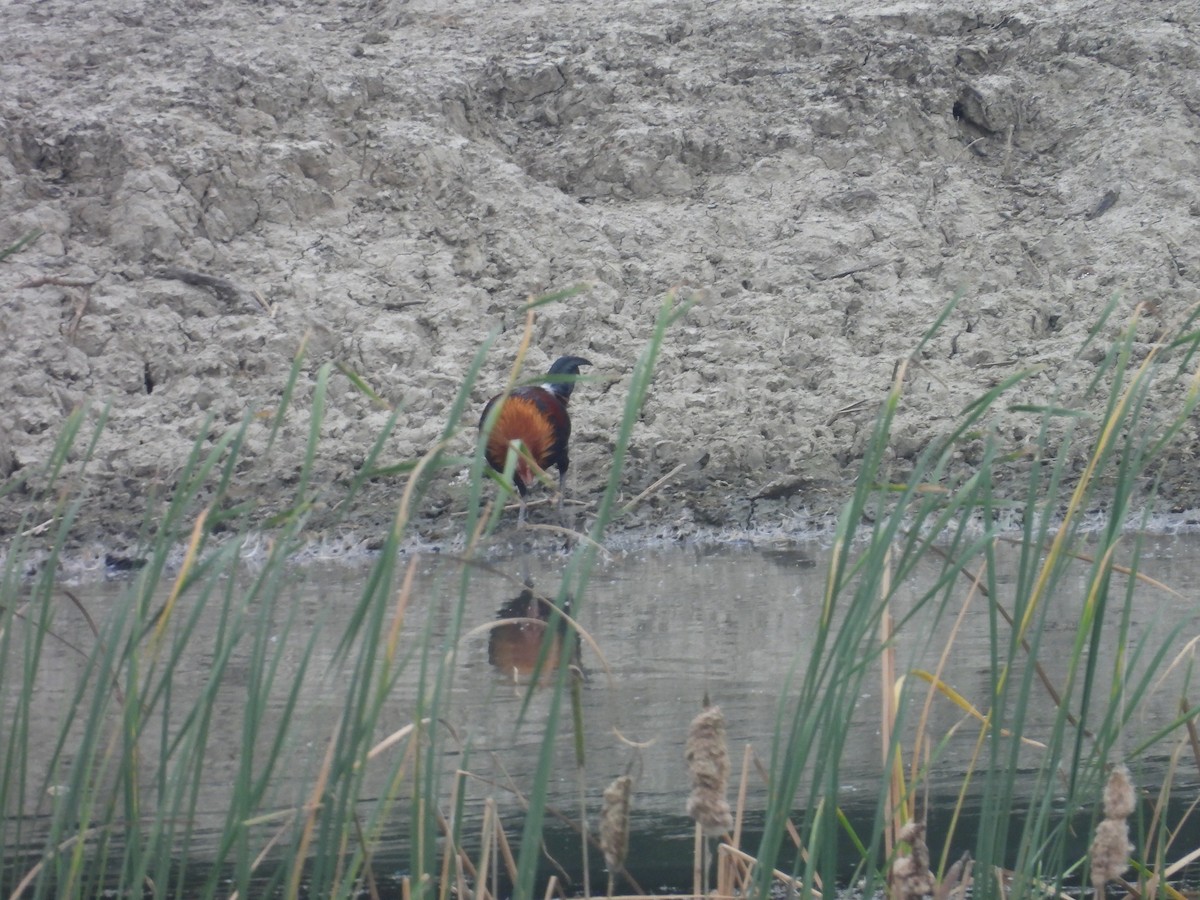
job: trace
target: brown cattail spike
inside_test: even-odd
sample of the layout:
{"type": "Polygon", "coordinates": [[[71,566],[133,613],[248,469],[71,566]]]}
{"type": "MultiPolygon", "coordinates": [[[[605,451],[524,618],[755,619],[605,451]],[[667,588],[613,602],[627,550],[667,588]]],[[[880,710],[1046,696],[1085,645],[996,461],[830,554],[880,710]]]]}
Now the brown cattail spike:
{"type": "Polygon", "coordinates": [[[622,868],[628,852],[630,811],[633,780],[628,774],[615,779],[604,791],[600,827],[600,843],[607,867],[610,872],[616,872],[622,868]]]}
{"type": "Polygon", "coordinates": [[[929,868],[929,852],[924,840],[925,825],[921,823],[909,821],[900,830],[897,836],[899,840],[908,844],[910,848],[909,855],[900,855],[895,858],[891,871],[891,895],[894,900],[915,900],[933,893],[936,885],[935,880],[929,868]]]}
{"type": "Polygon", "coordinates": [[[691,722],[686,747],[686,755],[692,787],[687,804],[687,814],[697,822],[707,836],[714,837],[730,832],[733,825],[733,816],[726,795],[730,764],[726,742],[724,718],[719,706],[708,706],[691,722]]]}
{"type": "Polygon", "coordinates": [[[1136,799],[1127,768],[1123,764],[1112,767],[1104,792],[1104,805],[1106,818],[1099,823],[1090,849],[1092,883],[1097,896],[1103,896],[1106,883],[1121,876],[1129,866],[1129,858],[1134,848],[1129,840],[1127,819],[1134,811],[1136,799]]]}

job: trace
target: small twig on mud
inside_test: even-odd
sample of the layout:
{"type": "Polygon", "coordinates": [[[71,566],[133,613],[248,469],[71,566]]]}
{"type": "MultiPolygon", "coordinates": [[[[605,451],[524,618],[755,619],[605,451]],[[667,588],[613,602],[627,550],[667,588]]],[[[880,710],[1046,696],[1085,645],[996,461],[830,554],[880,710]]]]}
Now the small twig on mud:
{"type": "Polygon", "coordinates": [[[89,281],[78,279],[71,279],[55,276],[49,276],[45,277],[32,279],[17,285],[18,288],[34,288],[48,285],[79,288],[89,288],[95,284],[94,280],[89,281]]]}
{"type": "MultiPolygon", "coordinates": [[[[932,379],[948,390],[951,388],[946,381],[939,376],[920,360],[914,357],[909,357],[907,362],[915,368],[919,369],[932,379]]],[[[893,370],[893,378],[901,363],[901,361],[897,361],[893,370]]]]}
{"type": "Polygon", "coordinates": [[[64,327],[59,329],[74,343],[80,323],[90,303],[90,288],[95,284],[95,280],[72,279],[56,276],[48,276],[29,280],[20,284],[17,288],[36,288],[46,286],[55,286],[65,288],[64,294],[72,299],[73,313],[71,321],[64,327]]]}
{"type": "Polygon", "coordinates": [[[663,486],[667,482],[687,466],[687,463],[680,463],[669,472],[657,480],[621,508],[620,512],[623,514],[629,512],[640,502],[663,486]]]}
{"type": "Polygon", "coordinates": [[[274,319],[277,311],[277,304],[269,304],[258,290],[253,290],[252,295],[263,310],[270,318],[274,319]]]}
{"type": "Polygon", "coordinates": [[[819,267],[811,273],[815,278],[821,281],[832,280],[854,275],[863,272],[894,262],[892,258],[882,257],[876,257],[868,259],[851,261],[839,259],[830,264],[819,267]]]}
{"type": "Polygon", "coordinates": [[[825,425],[828,427],[841,417],[871,408],[873,401],[866,399],[861,399],[844,406],[837,410],[826,420],[825,425]]]}
{"type": "MultiPolygon", "coordinates": [[[[209,275],[175,266],[167,266],[155,272],[155,277],[166,280],[176,280],[189,285],[211,289],[216,294],[218,298],[230,303],[241,301],[244,292],[232,282],[225,278],[209,275]]],[[[260,305],[264,305],[260,299],[260,305]]]]}
{"type": "Polygon", "coordinates": [[[976,145],[983,141],[985,139],[983,136],[976,138],[964,146],[964,150],[969,151],[978,156],[986,156],[986,152],[977,149],[976,145]]]}
{"type": "Polygon", "coordinates": [[[36,536],[45,532],[58,518],[54,517],[28,529],[20,533],[22,537],[36,536]]]}
{"type": "Polygon", "coordinates": [[[71,293],[73,304],[73,316],[66,329],[67,338],[71,343],[75,342],[80,323],[90,303],[90,290],[84,289],[81,294],[71,293]]]}

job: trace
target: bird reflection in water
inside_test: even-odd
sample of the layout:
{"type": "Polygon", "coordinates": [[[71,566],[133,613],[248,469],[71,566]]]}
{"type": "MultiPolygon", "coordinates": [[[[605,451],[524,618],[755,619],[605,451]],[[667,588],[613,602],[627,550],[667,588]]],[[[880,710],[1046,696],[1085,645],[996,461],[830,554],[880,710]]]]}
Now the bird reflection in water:
{"type": "Polygon", "coordinates": [[[518,684],[527,684],[532,681],[542,650],[543,642],[549,641],[537,683],[543,685],[553,682],[562,659],[564,643],[570,642],[571,663],[578,666],[579,654],[579,638],[576,633],[573,639],[568,638],[569,625],[560,615],[552,633],[548,624],[555,607],[547,600],[536,596],[530,588],[526,588],[518,596],[505,601],[498,613],[499,620],[489,631],[488,654],[489,662],[501,676],[518,684]]]}

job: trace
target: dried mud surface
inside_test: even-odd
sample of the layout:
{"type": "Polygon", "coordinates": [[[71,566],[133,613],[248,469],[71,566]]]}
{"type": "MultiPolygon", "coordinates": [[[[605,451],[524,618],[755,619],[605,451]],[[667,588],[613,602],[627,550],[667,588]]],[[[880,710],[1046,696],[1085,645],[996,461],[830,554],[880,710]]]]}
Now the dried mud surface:
{"type": "MultiPolygon", "coordinates": [[[[309,351],[292,416],[267,457],[267,422],[253,425],[233,494],[268,513],[291,502],[308,430],[307,409],[319,365],[341,361],[404,411],[384,461],[416,458],[435,442],[472,356],[492,329],[502,330],[453,450],[469,452],[479,408],[502,383],[520,338],[526,296],[583,282],[591,289],[539,314],[530,365],[567,353],[587,355],[600,379],[576,390],[572,493],[593,502],[607,477],[628,379],[666,291],[681,286],[700,300],[668,337],[624,477],[629,498],[677,468],[672,480],[617,526],[663,537],[805,527],[842,502],[892,374],[957,290],[963,300],[909,369],[891,453],[897,474],[976,396],[1024,366],[1045,367],[1016,391],[1013,401],[1103,406],[1084,392],[1103,355],[1103,341],[1078,353],[1112,295],[1120,298],[1100,337],[1112,338],[1142,302],[1141,349],[1200,301],[1200,30],[1194,2],[880,3],[762,0],[580,3],[460,0],[251,2],[208,0],[10,2],[0,20],[0,248],[39,228],[39,239],[0,264],[0,479],[41,467],[72,408],[110,404],[109,419],[82,480],[79,542],[131,546],[146,512],[162,503],[209,416],[213,441],[252,411],[276,404],[303,336],[309,351]]],[[[315,478],[331,488],[350,479],[388,416],[335,375],[315,478]]],[[[374,481],[347,521],[316,510],[318,539],[370,543],[391,520],[402,482],[374,481]]],[[[452,541],[466,489],[462,476],[437,485],[417,524],[427,539],[452,541]]],[[[1195,429],[1187,428],[1162,477],[1177,510],[1199,507],[1195,429]]],[[[54,511],[28,491],[0,500],[0,543],[54,511]]],[[[1011,450],[1028,440],[1035,420],[1016,412],[993,423],[1011,450]]],[[[965,443],[960,465],[971,467],[982,444],[965,443]]]]}

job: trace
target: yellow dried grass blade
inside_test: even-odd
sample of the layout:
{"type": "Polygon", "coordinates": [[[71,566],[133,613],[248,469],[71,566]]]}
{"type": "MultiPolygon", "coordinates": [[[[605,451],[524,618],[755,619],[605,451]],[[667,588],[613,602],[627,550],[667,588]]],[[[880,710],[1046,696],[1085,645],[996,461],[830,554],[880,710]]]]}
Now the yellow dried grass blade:
{"type": "Polygon", "coordinates": [[[205,508],[199,514],[194,525],[182,565],[176,577],[165,605],[159,614],[156,621],[153,642],[154,647],[158,646],[185,582],[195,564],[198,548],[203,535],[204,525],[210,509],[205,508]]]}
{"type": "MultiPolygon", "coordinates": [[[[986,716],[981,712],[968,700],[939,678],[926,670],[914,669],[909,674],[920,678],[928,683],[949,700],[986,728],[990,728],[990,717],[986,716]]],[[[1048,748],[1044,743],[1021,736],[1020,740],[1024,745],[1044,750],[1048,748]]],[[[1007,737],[1012,735],[1008,730],[1002,730],[1001,734],[1007,737]]]]}

